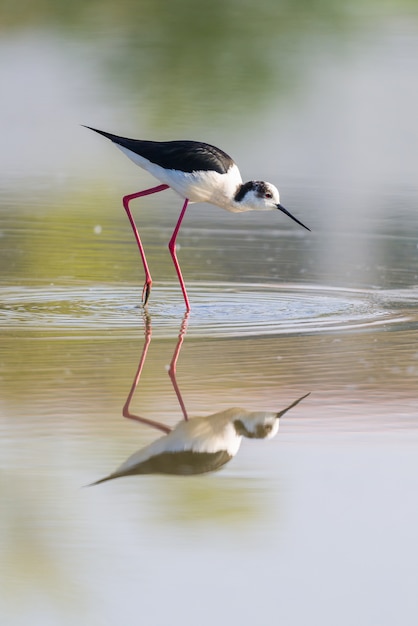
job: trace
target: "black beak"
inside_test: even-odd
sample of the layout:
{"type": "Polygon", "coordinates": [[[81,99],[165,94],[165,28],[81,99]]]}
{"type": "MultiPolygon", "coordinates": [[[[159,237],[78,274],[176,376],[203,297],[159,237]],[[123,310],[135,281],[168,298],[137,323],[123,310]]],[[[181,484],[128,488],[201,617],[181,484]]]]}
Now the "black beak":
{"type": "Polygon", "coordinates": [[[309,396],[311,392],[308,392],[308,393],[304,395],[295,401],[287,407],[281,411],[277,413],[276,418],[278,418],[282,417],[285,413],[298,404],[304,399],[309,396]]]}
{"type": "Polygon", "coordinates": [[[294,221],[307,230],[310,231],[310,228],[309,228],[296,218],[284,207],[280,204],[277,204],[276,206],[278,210],[279,210],[285,214],[289,217],[294,221]]]}

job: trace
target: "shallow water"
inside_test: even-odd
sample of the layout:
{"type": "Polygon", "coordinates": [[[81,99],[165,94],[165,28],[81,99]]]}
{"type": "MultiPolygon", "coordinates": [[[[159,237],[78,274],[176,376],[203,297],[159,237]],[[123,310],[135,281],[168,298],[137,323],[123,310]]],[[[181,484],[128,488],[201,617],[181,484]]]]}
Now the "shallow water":
{"type": "Polygon", "coordinates": [[[4,548],[0,562],[2,620],[14,626],[85,623],[112,626],[134,620],[151,624],[211,624],[216,620],[240,623],[415,625],[418,617],[417,580],[418,309],[417,64],[417,20],[414,4],[347,5],[346,9],[264,2],[251,17],[233,2],[223,3],[223,29],[216,6],[184,3],[175,16],[167,5],[143,2],[116,10],[71,4],[64,15],[56,6],[19,16],[10,5],[1,42],[0,76],[9,88],[0,104],[5,125],[0,153],[0,298],[1,532],[4,548]],[[192,307],[188,317],[166,246],[182,203],[171,191],[134,204],[154,282],[147,314],[141,309],[142,269],[120,197],[153,183],[110,145],[78,126],[80,122],[143,138],[197,138],[218,144],[238,159],[244,177],[265,178],[279,184],[282,203],[313,230],[308,234],[278,213],[231,215],[203,204],[190,207],[179,237],[179,256],[192,307]],[[161,433],[121,416],[131,388],[131,412],[172,427],[184,417],[179,398],[192,419],[239,407],[252,411],[280,411],[305,393],[311,394],[280,419],[279,433],[271,440],[244,439],[236,456],[217,473],[194,477],[132,476],[87,489],[82,487],[109,474],[137,450],[152,443],[161,433]]]}
{"type": "MultiPolygon", "coordinates": [[[[217,338],[273,335],[294,333],[299,335],[333,331],[337,332],[372,327],[388,330],[390,325],[397,325],[403,328],[415,328],[417,321],[416,301],[418,293],[416,289],[378,291],[341,289],[302,285],[274,285],[202,282],[188,285],[189,298],[194,302],[187,333],[193,337],[217,338]]],[[[140,289],[136,286],[104,285],[84,286],[8,287],[1,290],[1,324],[16,332],[41,331],[50,333],[66,331],[122,331],[126,334],[141,327],[140,289]]],[[[178,329],[178,322],[184,308],[179,285],[166,285],[152,289],[152,319],[156,325],[159,336],[173,337],[178,329]]]]}

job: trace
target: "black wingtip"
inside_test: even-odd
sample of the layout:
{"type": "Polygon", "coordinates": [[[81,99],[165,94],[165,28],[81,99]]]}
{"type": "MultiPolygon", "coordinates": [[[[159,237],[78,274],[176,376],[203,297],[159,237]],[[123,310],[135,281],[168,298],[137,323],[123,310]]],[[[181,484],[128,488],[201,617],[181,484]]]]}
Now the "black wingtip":
{"type": "Polygon", "coordinates": [[[98,485],[102,483],[110,480],[116,477],[115,475],[108,475],[108,476],[83,486],[85,488],[86,488],[98,485]]]}
{"type": "Polygon", "coordinates": [[[118,138],[117,137],[117,136],[107,132],[82,124],[81,126],[99,134],[113,141],[118,138]]]}

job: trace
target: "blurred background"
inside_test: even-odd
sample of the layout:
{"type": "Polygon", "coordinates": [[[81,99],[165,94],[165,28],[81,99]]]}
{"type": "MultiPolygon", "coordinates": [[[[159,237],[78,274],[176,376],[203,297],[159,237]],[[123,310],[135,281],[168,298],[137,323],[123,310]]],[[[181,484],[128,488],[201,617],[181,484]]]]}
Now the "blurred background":
{"type": "MultiPolygon", "coordinates": [[[[0,9],[0,344],[1,509],[0,614],[9,626],[88,623],[94,626],[112,626],[136,619],[151,625],[229,622],[269,624],[416,625],[418,616],[417,488],[418,280],[418,4],[416,0],[294,0],[238,0],[138,0],[66,2],[1,0],[0,9]],[[244,180],[269,180],[280,188],[282,204],[313,230],[309,234],[279,213],[230,214],[207,204],[190,206],[179,236],[179,258],[193,308],[176,370],[190,416],[206,415],[238,405],[250,410],[280,410],[308,390],[312,395],[282,419],[279,436],[270,442],[244,441],[241,452],[220,474],[193,478],[133,477],[89,489],[80,488],[111,472],[133,452],[160,435],[120,417],[144,343],[144,318],[140,304],[143,274],[137,249],[121,203],[122,196],[154,185],[153,179],[123,156],[111,143],[83,128],[82,123],[135,139],[194,139],[216,144],[236,159],[244,180]]],[[[149,307],[153,336],[133,407],[137,413],[173,425],[182,417],[167,372],[181,327],[185,307],[166,246],[181,208],[181,199],[169,190],[132,204],[155,283],[149,307]]]]}

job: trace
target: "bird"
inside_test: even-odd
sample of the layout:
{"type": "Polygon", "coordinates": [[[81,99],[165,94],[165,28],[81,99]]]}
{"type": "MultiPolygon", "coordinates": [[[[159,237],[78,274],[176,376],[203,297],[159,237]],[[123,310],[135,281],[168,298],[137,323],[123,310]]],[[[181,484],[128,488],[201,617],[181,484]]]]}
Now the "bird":
{"type": "Polygon", "coordinates": [[[191,310],[190,304],[176,252],[176,239],[189,203],[206,202],[232,212],[279,210],[308,231],[311,230],[290,213],[280,202],[279,190],[272,184],[264,181],[253,180],[244,183],[237,165],[227,153],[216,147],[205,142],[187,140],[159,141],[140,140],[123,137],[88,126],[82,125],[112,141],[128,158],[148,172],[161,183],[157,186],[124,196],[123,205],[132,227],[142,260],[145,274],[145,281],[142,293],[142,306],[147,307],[151,291],[152,280],[141,239],[129,206],[131,200],[171,188],[184,199],[183,207],[168,245],[182,291],[187,312],[191,310]]]}
{"type": "Polygon", "coordinates": [[[180,421],[173,429],[158,422],[141,418],[137,420],[167,433],[133,454],[113,473],[88,485],[93,486],[114,479],[127,476],[153,474],[176,475],[194,475],[208,473],[218,470],[236,455],[240,447],[243,436],[252,439],[271,439],[278,433],[280,417],[311,394],[307,393],[279,412],[251,411],[235,407],[210,415],[180,421]]]}

